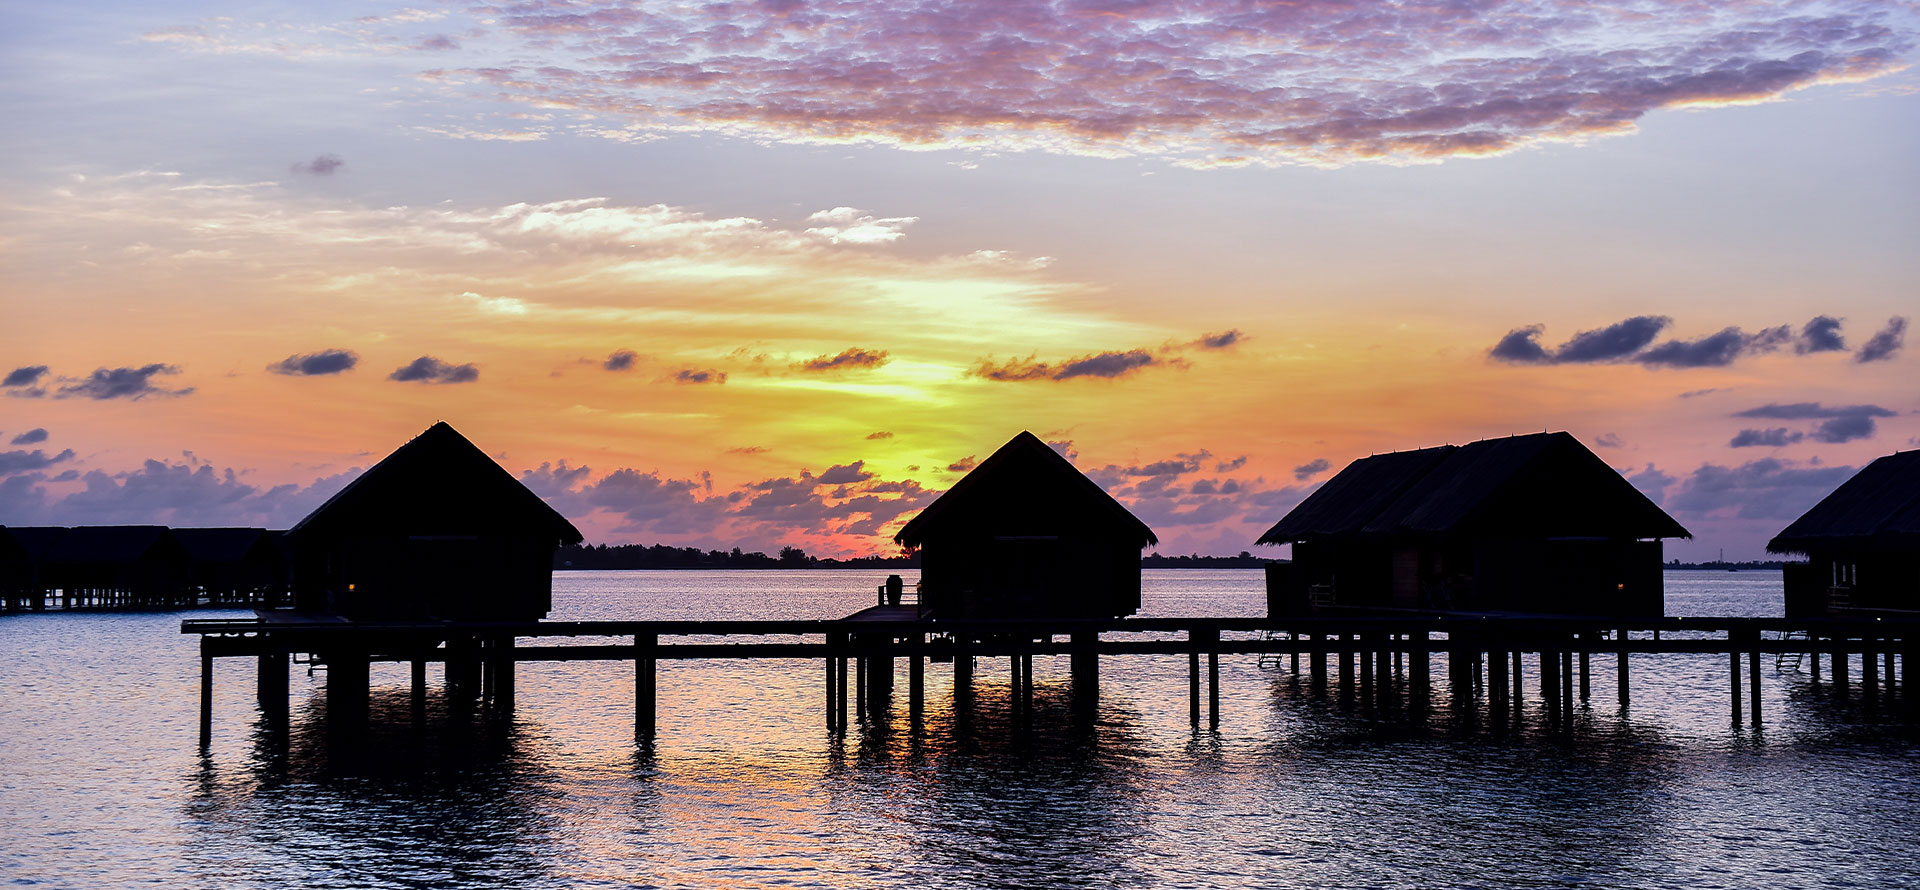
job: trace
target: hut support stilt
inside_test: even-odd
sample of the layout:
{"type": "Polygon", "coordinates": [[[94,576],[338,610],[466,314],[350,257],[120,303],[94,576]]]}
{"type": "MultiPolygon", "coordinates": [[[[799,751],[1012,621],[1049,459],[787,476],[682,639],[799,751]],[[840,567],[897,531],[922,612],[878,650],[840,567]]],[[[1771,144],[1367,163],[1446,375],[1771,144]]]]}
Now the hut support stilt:
{"type": "Polygon", "coordinates": [[[327,670],[327,705],[328,721],[335,730],[354,731],[364,727],[367,718],[369,690],[369,659],[366,652],[335,650],[325,654],[327,670]]]}
{"type": "MultiPolygon", "coordinates": [[[[909,719],[916,721],[921,718],[924,708],[924,656],[916,653],[909,658],[909,719]]],[[[918,634],[913,637],[914,644],[924,643],[925,638],[924,634],[918,634]]]]}
{"type": "Polygon", "coordinates": [[[1862,640],[1863,650],[1861,654],[1862,691],[1870,702],[1878,695],[1879,687],[1878,654],[1875,650],[1875,638],[1867,637],[1862,640]]]}
{"type": "Polygon", "coordinates": [[[1200,721],[1200,685],[1199,654],[1196,650],[1190,652],[1188,661],[1189,673],[1189,688],[1190,724],[1197,727],[1200,721]]]}
{"type": "Polygon", "coordinates": [[[1844,642],[1835,638],[1833,651],[1831,655],[1832,681],[1837,688],[1845,688],[1849,683],[1848,655],[1841,646],[1844,642]]]}
{"type": "Polygon", "coordinates": [[[636,736],[643,741],[650,741],[657,735],[657,663],[654,657],[654,649],[657,643],[657,635],[635,635],[635,724],[636,736]]]}
{"type": "Polygon", "coordinates": [[[199,739],[202,749],[209,747],[211,738],[213,687],[214,657],[207,649],[203,642],[201,660],[200,702],[199,721],[199,739]]]}
{"type": "Polygon", "coordinates": [[[1072,634],[1072,643],[1075,650],[1070,657],[1072,695],[1077,705],[1091,705],[1097,702],[1099,694],[1099,657],[1096,648],[1099,642],[1099,633],[1095,631],[1077,631],[1072,634]]]}
{"type": "Polygon", "coordinates": [[[1629,631],[1622,629],[1617,632],[1617,640],[1620,644],[1620,648],[1617,654],[1617,663],[1616,667],[1618,700],[1620,710],[1624,712],[1628,708],[1630,700],[1630,663],[1629,654],[1625,645],[1629,637],[1629,631]]]}
{"type": "Polygon", "coordinates": [[[425,723],[427,687],[427,664],[425,660],[416,658],[410,662],[410,716],[414,725],[425,723]]]}
{"type": "Polygon", "coordinates": [[[1731,688],[1731,721],[1734,726],[1739,726],[1742,721],[1742,691],[1740,653],[1732,650],[1729,654],[1729,661],[1731,688]]]}
{"type": "Polygon", "coordinates": [[[1208,712],[1210,726],[1217,728],[1220,721],[1220,699],[1219,682],[1220,678],[1219,661],[1219,656],[1217,652],[1208,652],[1208,675],[1209,697],[1208,712]]]}
{"type": "Polygon", "coordinates": [[[1508,661],[1504,653],[1489,653],[1487,665],[1487,688],[1490,707],[1497,712],[1504,712],[1509,706],[1510,698],[1508,680],[1508,661]]]}
{"type": "Polygon", "coordinates": [[[256,695],[258,705],[267,724],[277,729],[284,729],[287,725],[289,716],[290,656],[286,653],[272,653],[256,656],[256,695]]]}

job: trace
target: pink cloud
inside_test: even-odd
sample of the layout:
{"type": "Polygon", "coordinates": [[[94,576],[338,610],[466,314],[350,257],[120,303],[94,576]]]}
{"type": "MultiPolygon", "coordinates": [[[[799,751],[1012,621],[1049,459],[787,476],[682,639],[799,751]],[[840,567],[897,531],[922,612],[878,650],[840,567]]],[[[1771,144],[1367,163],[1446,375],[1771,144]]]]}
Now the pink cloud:
{"type": "Polygon", "coordinates": [[[1505,152],[1534,143],[1620,133],[1657,108],[1765,100],[1824,81],[1867,78],[1897,70],[1914,43],[1911,16],[1898,5],[1856,0],[1723,4],[1700,0],[1612,7],[1568,0],[1442,4],[1306,1],[1281,5],[1231,0],[1057,0],[1051,3],[817,2],[681,5],[636,10],[625,3],[580,0],[562,4],[498,3],[482,12],[523,43],[521,62],[459,73],[505,99],[618,115],[655,131],[706,130],[792,141],[843,140],[897,144],[1160,156],[1186,163],[1344,163],[1372,159],[1405,161],[1505,152]]]}

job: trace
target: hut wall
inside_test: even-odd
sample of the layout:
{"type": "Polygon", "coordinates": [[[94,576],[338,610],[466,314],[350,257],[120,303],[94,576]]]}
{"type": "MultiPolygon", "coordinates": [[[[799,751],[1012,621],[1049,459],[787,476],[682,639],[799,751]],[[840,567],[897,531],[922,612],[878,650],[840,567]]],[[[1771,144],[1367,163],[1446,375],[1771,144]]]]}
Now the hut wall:
{"type": "Polygon", "coordinates": [[[1805,562],[1788,562],[1783,565],[1783,581],[1785,596],[1784,617],[1793,618],[1820,617],[1827,614],[1827,575],[1831,566],[1822,559],[1817,557],[1805,562]]]}
{"type": "Polygon", "coordinates": [[[1473,584],[1473,609],[1561,614],[1657,616],[1665,612],[1660,542],[1594,538],[1536,539],[1502,537],[1478,541],[1473,584]]]}
{"type": "Polygon", "coordinates": [[[551,548],[538,542],[504,535],[443,536],[354,536],[325,542],[302,542],[297,584],[297,607],[360,620],[531,620],[544,617],[551,607],[551,548]]]}
{"type": "Polygon", "coordinates": [[[922,594],[929,611],[942,616],[974,618],[1084,617],[1115,617],[1135,613],[1140,603],[1140,572],[1138,551],[1111,541],[1085,535],[1025,536],[975,536],[928,541],[922,549],[922,594]]]}

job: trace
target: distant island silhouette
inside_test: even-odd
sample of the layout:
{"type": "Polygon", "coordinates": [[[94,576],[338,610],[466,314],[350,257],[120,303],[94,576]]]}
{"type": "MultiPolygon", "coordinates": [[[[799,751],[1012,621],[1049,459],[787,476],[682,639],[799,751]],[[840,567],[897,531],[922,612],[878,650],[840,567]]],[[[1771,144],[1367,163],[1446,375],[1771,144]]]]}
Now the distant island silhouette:
{"type": "MultiPolygon", "coordinates": [[[[591,570],[670,569],[919,569],[919,554],[879,555],[839,558],[814,556],[797,547],[783,547],[776,556],[735,547],[730,550],[712,550],[656,544],[592,545],[585,544],[562,547],[554,553],[554,569],[591,570]]],[[[1244,551],[1235,556],[1165,555],[1155,552],[1141,557],[1141,568],[1199,568],[1203,569],[1260,568],[1272,560],[1244,551]]]]}

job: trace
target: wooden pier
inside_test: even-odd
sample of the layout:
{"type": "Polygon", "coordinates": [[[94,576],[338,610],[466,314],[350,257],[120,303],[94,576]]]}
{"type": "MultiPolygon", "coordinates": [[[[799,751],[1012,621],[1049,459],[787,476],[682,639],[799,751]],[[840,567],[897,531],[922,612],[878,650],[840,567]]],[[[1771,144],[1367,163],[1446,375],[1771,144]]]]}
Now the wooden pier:
{"type": "Polygon", "coordinates": [[[1526,693],[1522,654],[1537,655],[1539,700],[1551,714],[1571,716],[1576,702],[1592,695],[1591,655],[1615,658],[1617,696],[1623,708],[1631,700],[1630,663],[1637,657],[1726,654],[1731,723],[1760,725],[1762,661],[1768,656],[1811,658],[1815,679],[1824,657],[1835,684],[1848,683],[1856,659],[1866,693],[1904,701],[1909,718],[1920,717],[1914,662],[1920,651],[1920,618],[1661,618],[1643,619],[1482,616],[1113,619],[1028,621],[914,619],[914,607],[879,607],[839,620],[380,622],[303,619],[284,612],[255,619],[183,621],[181,632],[201,636],[201,743],[211,740],[214,659],[249,656],[258,662],[256,693],[268,725],[287,725],[290,664],[298,654],[325,665],[328,721],[347,732],[366,721],[370,662],[410,662],[415,713],[424,712],[428,663],[443,663],[448,698],[511,709],[515,696],[514,665],[524,661],[613,661],[633,664],[636,736],[648,741],[656,732],[655,666],[663,659],[805,659],[821,664],[825,728],[839,733],[892,702],[895,659],[908,659],[908,712],[917,719],[925,704],[925,662],[951,662],[956,699],[968,695],[979,658],[1006,658],[1015,716],[1031,712],[1033,657],[1068,655],[1076,704],[1091,705],[1099,695],[1099,659],[1141,655],[1186,656],[1191,723],[1218,725],[1221,656],[1252,655],[1285,663],[1320,688],[1328,687],[1331,658],[1341,694],[1374,702],[1391,686],[1408,706],[1421,709],[1430,701],[1437,660],[1457,702],[1481,697],[1494,712],[1518,708],[1526,693]]]}

